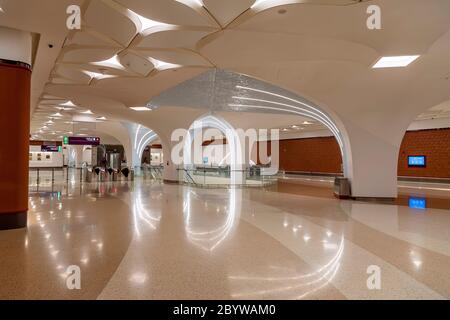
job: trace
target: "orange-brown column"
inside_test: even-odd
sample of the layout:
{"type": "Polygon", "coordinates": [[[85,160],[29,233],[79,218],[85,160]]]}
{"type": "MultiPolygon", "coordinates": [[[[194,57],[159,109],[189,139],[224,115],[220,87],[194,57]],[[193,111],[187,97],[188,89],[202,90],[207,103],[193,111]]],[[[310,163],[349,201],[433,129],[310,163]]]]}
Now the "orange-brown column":
{"type": "Polygon", "coordinates": [[[26,227],[27,223],[28,200],[29,138],[30,114],[30,94],[31,72],[29,66],[23,63],[0,60],[0,176],[0,230],[20,228],[26,227]]]}

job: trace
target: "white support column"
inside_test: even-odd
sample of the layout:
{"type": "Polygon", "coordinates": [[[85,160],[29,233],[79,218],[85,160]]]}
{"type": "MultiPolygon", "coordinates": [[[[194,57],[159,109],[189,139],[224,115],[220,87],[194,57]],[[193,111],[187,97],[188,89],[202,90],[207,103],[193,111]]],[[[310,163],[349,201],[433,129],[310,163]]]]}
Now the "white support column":
{"type": "Polygon", "coordinates": [[[351,146],[351,150],[347,150],[347,176],[351,182],[352,196],[358,198],[396,198],[398,194],[397,189],[397,178],[398,156],[401,141],[398,137],[394,136],[389,139],[380,135],[376,135],[358,126],[347,125],[348,138],[351,146]]]}

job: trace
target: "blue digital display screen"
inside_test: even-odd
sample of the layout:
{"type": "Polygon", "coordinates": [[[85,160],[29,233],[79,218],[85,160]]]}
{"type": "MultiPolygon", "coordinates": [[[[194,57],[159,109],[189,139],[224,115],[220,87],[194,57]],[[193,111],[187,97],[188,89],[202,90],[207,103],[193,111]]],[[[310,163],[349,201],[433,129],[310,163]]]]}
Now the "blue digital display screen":
{"type": "Polygon", "coordinates": [[[409,207],[413,209],[418,209],[422,210],[426,209],[427,205],[427,202],[426,198],[409,197],[409,207]]]}
{"type": "Polygon", "coordinates": [[[408,156],[408,166],[413,167],[425,167],[426,165],[426,156],[408,156]]]}

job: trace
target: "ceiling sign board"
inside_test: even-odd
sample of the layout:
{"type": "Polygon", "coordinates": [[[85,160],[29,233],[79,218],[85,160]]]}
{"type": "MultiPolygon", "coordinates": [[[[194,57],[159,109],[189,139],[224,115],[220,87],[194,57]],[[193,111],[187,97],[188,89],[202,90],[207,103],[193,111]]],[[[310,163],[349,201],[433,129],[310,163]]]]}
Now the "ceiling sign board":
{"type": "Polygon", "coordinates": [[[98,137],[69,137],[68,139],[69,145],[89,145],[96,146],[100,145],[100,138],[98,137]]]}

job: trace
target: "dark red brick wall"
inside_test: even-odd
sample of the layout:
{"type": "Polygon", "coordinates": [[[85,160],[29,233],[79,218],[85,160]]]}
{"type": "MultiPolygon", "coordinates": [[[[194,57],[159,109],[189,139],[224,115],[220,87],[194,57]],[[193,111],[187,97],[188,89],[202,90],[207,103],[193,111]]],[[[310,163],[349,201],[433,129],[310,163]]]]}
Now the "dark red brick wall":
{"type": "MultiPolygon", "coordinates": [[[[445,129],[438,129],[415,131],[411,131],[407,132],[402,143],[399,157],[398,170],[398,176],[405,176],[443,178],[450,178],[450,128],[445,129]],[[427,168],[408,168],[407,155],[423,155],[427,156],[427,168]]],[[[341,167],[342,160],[338,145],[334,137],[318,137],[314,138],[286,140],[280,141],[280,169],[287,171],[298,171],[324,173],[338,173],[342,172],[341,167]]]]}
{"type": "Polygon", "coordinates": [[[280,140],[280,169],[287,171],[299,171],[323,173],[338,173],[342,171],[341,168],[342,159],[339,147],[334,137],[316,137],[318,138],[313,138],[286,140],[280,140]]]}
{"type": "Polygon", "coordinates": [[[450,128],[445,129],[440,129],[413,131],[407,132],[403,140],[400,151],[398,167],[398,176],[405,176],[426,177],[441,178],[450,178],[450,128]],[[408,155],[425,155],[427,158],[427,164],[426,168],[408,168],[408,155]]]}

